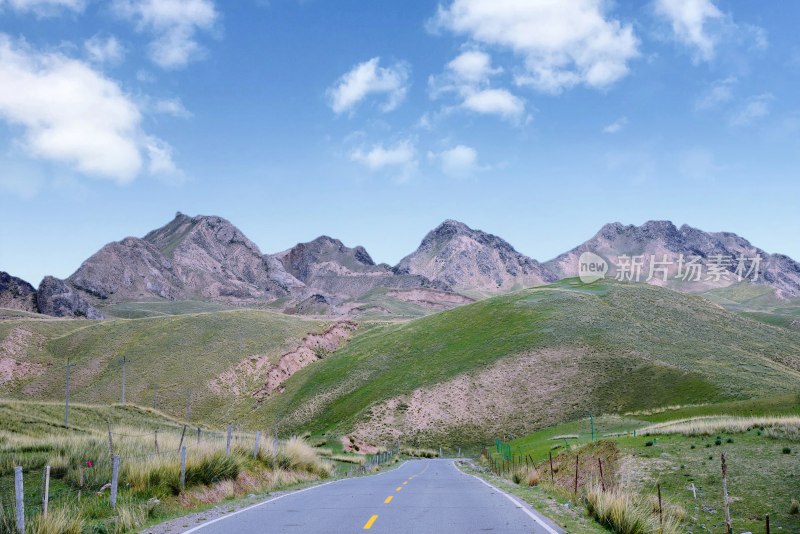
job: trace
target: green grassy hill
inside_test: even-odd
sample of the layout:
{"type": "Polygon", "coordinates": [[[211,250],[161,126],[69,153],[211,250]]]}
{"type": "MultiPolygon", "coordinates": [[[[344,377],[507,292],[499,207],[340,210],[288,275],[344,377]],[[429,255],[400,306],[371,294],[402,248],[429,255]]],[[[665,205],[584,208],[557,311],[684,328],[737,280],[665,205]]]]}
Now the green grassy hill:
{"type": "Polygon", "coordinates": [[[366,438],[389,441],[402,434],[404,438],[424,442],[476,442],[501,432],[522,433],[592,413],[613,413],[671,405],[754,398],[800,390],[800,334],[776,328],[727,311],[705,299],[651,286],[604,282],[586,286],[571,280],[497,297],[399,325],[385,325],[368,330],[332,356],[295,374],[286,384],[286,392],[250,416],[262,420],[280,420],[288,427],[354,433],[366,438]]]}
{"type": "Polygon", "coordinates": [[[191,413],[194,420],[220,423],[229,420],[233,408],[240,399],[226,392],[217,395],[209,389],[208,381],[253,355],[265,355],[272,361],[297,346],[308,332],[322,332],[328,323],[259,310],[231,310],[218,312],[174,315],[137,319],[119,319],[94,322],[75,320],[32,320],[20,319],[0,321],[0,339],[6,346],[1,348],[18,361],[33,365],[36,371],[0,387],[0,396],[46,400],[62,400],[64,392],[65,364],[68,358],[74,366],[71,371],[71,398],[77,402],[106,403],[119,402],[121,393],[121,359],[127,358],[126,401],[153,406],[154,396],[159,409],[176,416],[184,417],[187,400],[191,396],[191,413]]]}

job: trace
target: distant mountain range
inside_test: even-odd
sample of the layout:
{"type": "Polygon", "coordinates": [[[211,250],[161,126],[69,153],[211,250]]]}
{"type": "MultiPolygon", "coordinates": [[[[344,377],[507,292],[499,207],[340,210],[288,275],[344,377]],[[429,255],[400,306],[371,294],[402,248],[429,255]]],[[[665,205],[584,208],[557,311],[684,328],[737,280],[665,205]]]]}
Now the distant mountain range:
{"type": "Polygon", "coordinates": [[[400,301],[416,301],[435,309],[451,307],[477,298],[578,276],[580,256],[587,251],[602,257],[609,265],[608,276],[660,285],[687,292],[698,292],[746,281],[771,287],[779,299],[800,297],[800,264],[785,255],[767,253],[733,233],[709,233],[685,225],[679,228],[668,221],[651,221],[639,226],[610,223],[585,243],[543,264],[522,254],[503,239],[449,219],[427,234],[418,249],[393,266],[375,263],[363,247],[350,248],[326,235],[275,254],[265,254],[228,220],[214,216],[188,216],[180,213],[168,224],[140,238],[130,237],[108,244],[84,262],[77,271],[64,281],[47,276],[36,290],[26,282],[0,271],[0,306],[56,316],[72,316],[100,319],[103,306],[141,300],[202,300],[244,305],[269,303],[290,312],[343,315],[359,309],[360,301],[378,291],[400,301]]]}

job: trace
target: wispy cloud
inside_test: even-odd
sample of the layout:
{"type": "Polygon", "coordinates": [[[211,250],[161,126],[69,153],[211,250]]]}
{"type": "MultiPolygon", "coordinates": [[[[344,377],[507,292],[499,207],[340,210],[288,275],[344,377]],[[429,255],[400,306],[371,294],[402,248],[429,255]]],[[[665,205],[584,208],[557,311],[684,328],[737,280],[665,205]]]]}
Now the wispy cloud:
{"type": "Polygon", "coordinates": [[[162,68],[171,69],[183,67],[202,56],[203,49],[197,41],[197,33],[201,31],[207,32],[213,29],[218,19],[218,14],[213,0],[113,0],[113,7],[118,15],[135,23],[139,30],[150,32],[154,37],[150,44],[149,51],[152,61],[162,68]]]}
{"type": "Polygon", "coordinates": [[[603,132],[607,134],[615,134],[621,131],[628,123],[628,118],[623,116],[611,123],[607,125],[603,128],[603,132]]]}
{"type": "Polygon", "coordinates": [[[85,41],[84,46],[88,59],[96,63],[118,63],[123,59],[125,52],[124,48],[115,36],[111,36],[105,37],[100,35],[96,35],[85,41]]]}
{"type": "Polygon", "coordinates": [[[734,86],[739,82],[735,77],[729,77],[724,79],[715,81],[710,87],[707,92],[697,99],[695,106],[695,110],[705,110],[714,109],[733,100],[734,96],[733,91],[734,86]]]}
{"type": "Polygon", "coordinates": [[[6,6],[20,12],[32,12],[39,16],[55,16],[66,10],[76,12],[80,12],[84,10],[88,0],[0,0],[0,9],[6,6]]]}
{"type": "Polygon", "coordinates": [[[454,147],[438,153],[430,153],[429,158],[438,162],[442,172],[447,175],[460,178],[472,175],[480,170],[477,150],[472,147],[464,145],[458,145],[454,147]]]}
{"type": "Polygon", "coordinates": [[[378,95],[384,96],[385,100],[381,106],[382,111],[389,112],[397,108],[404,100],[408,89],[409,69],[408,65],[401,62],[388,67],[380,67],[380,57],[376,57],[356,65],[349,71],[340,77],[328,91],[328,96],[331,109],[338,114],[351,111],[361,102],[369,96],[378,95]]]}
{"type": "Polygon", "coordinates": [[[734,112],[730,119],[731,126],[748,126],[764,118],[769,115],[771,107],[771,103],[774,97],[769,93],[762,94],[750,97],[739,109],[734,112]]]}
{"type": "Polygon", "coordinates": [[[377,144],[368,149],[358,149],[351,152],[350,157],[352,161],[362,164],[373,172],[384,171],[395,173],[398,178],[403,179],[409,178],[417,168],[418,162],[414,143],[410,140],[404,140],[389,146],[377,144]]]}

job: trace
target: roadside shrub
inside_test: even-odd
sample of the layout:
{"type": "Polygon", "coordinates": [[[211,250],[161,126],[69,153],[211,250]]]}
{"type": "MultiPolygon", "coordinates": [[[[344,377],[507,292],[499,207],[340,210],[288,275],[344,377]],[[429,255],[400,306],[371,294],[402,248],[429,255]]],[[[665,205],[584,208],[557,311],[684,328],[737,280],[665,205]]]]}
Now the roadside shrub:
{"type": "Polygon", "coordinates": [[[512,481],[516,484],[520,484],[525,476],[519,471],[515,471],[512,475],[512,481]]]}
{"type": "Polygon", "coordinates": [[[208,485],[224,480],[229,480],[234,479],[239,475],[241,468],[235,456],[226,457],[224,453],[220,452],[205,457],[200,461],[196,463],[188,463],[186,470],[186,485],[190,486],[203,484],[208,485]]]}
{"type": "Polygon", "coordinates": [[[528,471],[527,478],[527,483],[529,487],[538,486],[540,482],[541,478],[540,474],[537,469],[533,469],[528,471]]]}
{"type": "Polygon", "coordinates": [[[730,444],[735,442],[734,441],[733,438],[728,438],[726,441],[726,443],[730,444]]]}
{"type": "Polygon", "coordinates": [[[645,447],[652,447],[654,444],[655,443],[651,440],[646,442],[645,443],[645,447]]]}
{"type": "Polygon", "coordinates": [[[665,505],[663,531],[659,526],[657,503],[655,509],[644,499],[624,492],[618,489],[603,491],[598,487],[594,487],[587,493],[586,502],[589,513],[596,521],[610,530],[618,534],[649,534],[655,532],[662,532],[666,534],[676,534],[682,531],[680,524],[686,513],[682,508],[672,505],[665,505]]]}
{"type": "Polygon", "coordinates": [[[787,447],[784,447],[782,450],[783,454],[791,454],[791,448],[787,447]]]}
{"type": "Polygon", "coordinates": [[[800,513],[800,501],[797,500],[799,499],[794,498],[791,500],[789,512],[792,515],[796,515],[800,513]]]}

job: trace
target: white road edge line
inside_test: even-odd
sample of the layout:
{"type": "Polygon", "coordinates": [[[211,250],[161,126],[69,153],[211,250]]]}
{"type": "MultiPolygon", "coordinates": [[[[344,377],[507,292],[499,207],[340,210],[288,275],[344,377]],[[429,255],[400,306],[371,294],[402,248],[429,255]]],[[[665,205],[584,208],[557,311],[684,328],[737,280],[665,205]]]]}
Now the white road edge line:
{"type": "MultiPolygon", "coordinates": [[[[281,499],[287,497],[323,487],[329,485],[349,480],[357,480],[364,477],[353,477],[349,478],[344,478],[316,485],[272,498],[224,515],[182,532],[182,534],[189,534],[200,530],[212,524],[216,523],[234,516],[259,507],[281,499]]],[[[410,461],[408,459],[395,469],[368,476],[379,476],[397,471],[410,461]]]]}
{"type": "Polygon", "coordinates": [[[525,506],[518,501],[513,497],[502,490],[491,484],[479,477],[462,471],[455,466],[455,460],[452,465],[461,473],[472,477],[501,494],[518,507],[527,515],[543,528],[550,534],[561,534],[559,531],[555,530],[541,518],[532,512],[525,506]]]}

